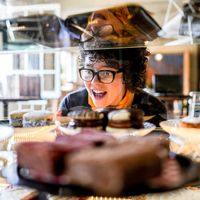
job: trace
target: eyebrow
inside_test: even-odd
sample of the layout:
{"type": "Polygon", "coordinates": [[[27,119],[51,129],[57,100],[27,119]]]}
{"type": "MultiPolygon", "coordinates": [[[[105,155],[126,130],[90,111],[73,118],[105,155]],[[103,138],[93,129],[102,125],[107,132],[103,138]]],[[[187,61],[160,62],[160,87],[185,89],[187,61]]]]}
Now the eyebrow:
{"type": "MultiPolygon", "coordinates": [[[[105,67],[106,68],[110,68],[108,70],[115,69],[113,70],[118,70],[118,69],[112,66],[101,66],[101,68],[105,67]]],[[[88,64],[84,66],[86,67],[84,68],[93,68],[93,64],[88,64]]],[[[100,69],[102,70],[106,70],[107,69],[100,69]]]]}
{"type": "Polygon", "coordinates": [[[87,64],[83,67],[88,67],[93,68],[93,64],[87,64]]]}

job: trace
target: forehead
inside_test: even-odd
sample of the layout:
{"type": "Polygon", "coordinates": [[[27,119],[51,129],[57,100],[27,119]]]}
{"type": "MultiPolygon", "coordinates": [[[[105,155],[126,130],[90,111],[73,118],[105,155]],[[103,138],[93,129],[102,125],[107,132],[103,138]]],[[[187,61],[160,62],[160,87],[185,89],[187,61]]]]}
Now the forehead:
{"type": "Polygon", "coordinates": [[[84,66],[87,67],[92,68],[105,67],[118,69],[119,67],[119,63],[115,60],[111,59],[101,58],[97,59],[99,58],[93,59],[95,58],[89,55],[87,55],[86,57],[85,55],[85,59],[84,66]]]}

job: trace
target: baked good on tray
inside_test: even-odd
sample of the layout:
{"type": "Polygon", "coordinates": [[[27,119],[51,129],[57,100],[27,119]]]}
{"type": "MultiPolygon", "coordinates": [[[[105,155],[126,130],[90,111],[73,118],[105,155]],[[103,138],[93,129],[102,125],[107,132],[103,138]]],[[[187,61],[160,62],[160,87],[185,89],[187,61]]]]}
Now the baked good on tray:
{"type": "Polygon", "coordinates": [[[179,121],[180,127],[189,128],[199,128],[200,130],[200,117],[192,117],[188,116],[183,118],[179,121]]]}
{"type": "Polygon", "coordinates": [[[169,148],[169,144],[167,140],[156,137],[133,137],[131,138],[118,140],[109,135],[104,132],[94,132],[87,132],[69,136],[59,139],[55,142],[34,142],[18,144],[16,149],[17,153],[18,166],[20,167],[20,172],[25,178],[45,183],[52,183],[65,186],[70,185],[75,185],[89,190],[98,195],[115,196],[122,194],[123,191],[148,182],[153,178],[159,176],[162,170],[162,163],[168,158],[169,148]]]}
{"type": "Polygon", "coordinates": [[[22,127],[23,125],[23,115],[28,112],[30,111],[28,110],[16,110],[14,111],[13,111],[9,113],[9,124],[14,127],[22,127]]]}
{"type": "Polygon", "coordinates": [[[94,146],[99,146],[103,145],[108,142],[113,142],[116,140],[112,136],[105,133],[106,132],[95,131],[91,129],[86,129],[79,134],[73,135],[58,135],[55,142],[25,142],[17,144],[16,148],[17,154],[18,165],[21,167],[26,168],[37,171],[41,173],[48,173],[54,175],[62,174],[64,169],[64,158],[68,156],[70,153],[94,146]]]}
{"type": "Polygon", "coordinates": [[[69,157],[65,158],[65,162],[68,166],[66,171],[64,172],[64,176],[66,173],[66,181],[72,184],[79,185],[83,187],[91,189],[95,193],[101,195],[107,195],[114,196],[120,195],[123,191],[134,187],[135,186],[143,183],[147,180],[160,174],[161,170],[162,161],[167,158],[168,154],[168,144],[166,141],[162,141],[157,138],[150,137],[148,138],[142,138],[134,137],[126,140],[121,140],[116,143],[112,143],[99,148],[86,149],[75,154],[71,154],[69,157]]]}
{"type": "Polygon", "coordinates": [[[108,116],[109,112],[116,110],[118,109],[114,107],[106,107],[104,108],[97,109],[94,111],[96,111],[103,114],[104,118],[103,116],[103,130],[106,130],[106,128],[108,124],[108,116]]]}
{"type": "Polygon", "coordinates": [[[27,112],[27,113],[23,115],[23,127],[32,127],[45,126],[54,124],[53,117],[53,113],[49,111],[45,110],[44,111],[36,110],[38,111],[33,111],[27,112]]]}
{"type": "Polygon", "coordinates": [[[128,108],[124,109],[120,109],[112,111],[108,113],[108,124],[106,130],[109,131],[115,131],[129,129],[139,129],[144,127],[143,122],[144,122],[143,119],[144,115],[142,110],[138,109],[131,108],[128,108]]]}
{"type": "Polygon", "coordinates": [[[88,109],[82,109],[78,110],[70,111],[67,116],[70,118],[71,118],[69,122],[68,127],[72,128],[85,127],[91,127],[101,129],[103,129],[103,117],[104,117],[103,113],[101,113],[88,109]]]}

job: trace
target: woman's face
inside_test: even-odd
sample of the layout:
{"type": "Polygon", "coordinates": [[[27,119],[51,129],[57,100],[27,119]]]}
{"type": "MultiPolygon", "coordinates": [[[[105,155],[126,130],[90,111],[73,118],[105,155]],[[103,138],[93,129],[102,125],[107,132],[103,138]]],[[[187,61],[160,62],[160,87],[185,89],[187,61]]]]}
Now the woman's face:
{"type": "MultiPolygon", "coordinates": [[[[123,97],[126,91],[125,84],[123,84],[123,74],[121,71],[120,73],[116,73],[113,82],[108,84],[102,83],[99,81],[97,75],[94,76],[93,80],[88,82],[84,81],[85,86],[97,109],[98,108],[103,108],[109,106],[117,106],[123,97]]],[[[106,63],[102,61],[96,62],[94,64],[89,60],[88,55],[85,60],[85,68],[88,68],[94,70],[95,72],[101,70],[108,70],[117,71],[117,69],[110,67],[108,67],[106,63]]]]}

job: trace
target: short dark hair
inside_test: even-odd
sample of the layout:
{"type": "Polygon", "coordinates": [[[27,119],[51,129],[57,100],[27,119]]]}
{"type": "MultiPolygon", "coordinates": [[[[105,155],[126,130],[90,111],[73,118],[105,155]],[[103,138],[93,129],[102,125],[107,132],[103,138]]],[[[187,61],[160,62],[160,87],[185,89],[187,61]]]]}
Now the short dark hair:
{"type": "Polygon", "coordinates": [[[89,56],[90,61],[94,63],[96,62],[103,61],[109,66],[117,69],[121,67],[124,69],[123,74],[123,78],[124,82],[129,90],[133,91],[137,88],[142,88],[145,86],[146,78],[146,65],[148,60],[148,56],[150,55],[146,48],[122,48],[120,49],[114,49],[92,50],[81,50],[80,55],[80,62],[81,66],[84,66],[85,58],[87,56],[89,56]]]}

